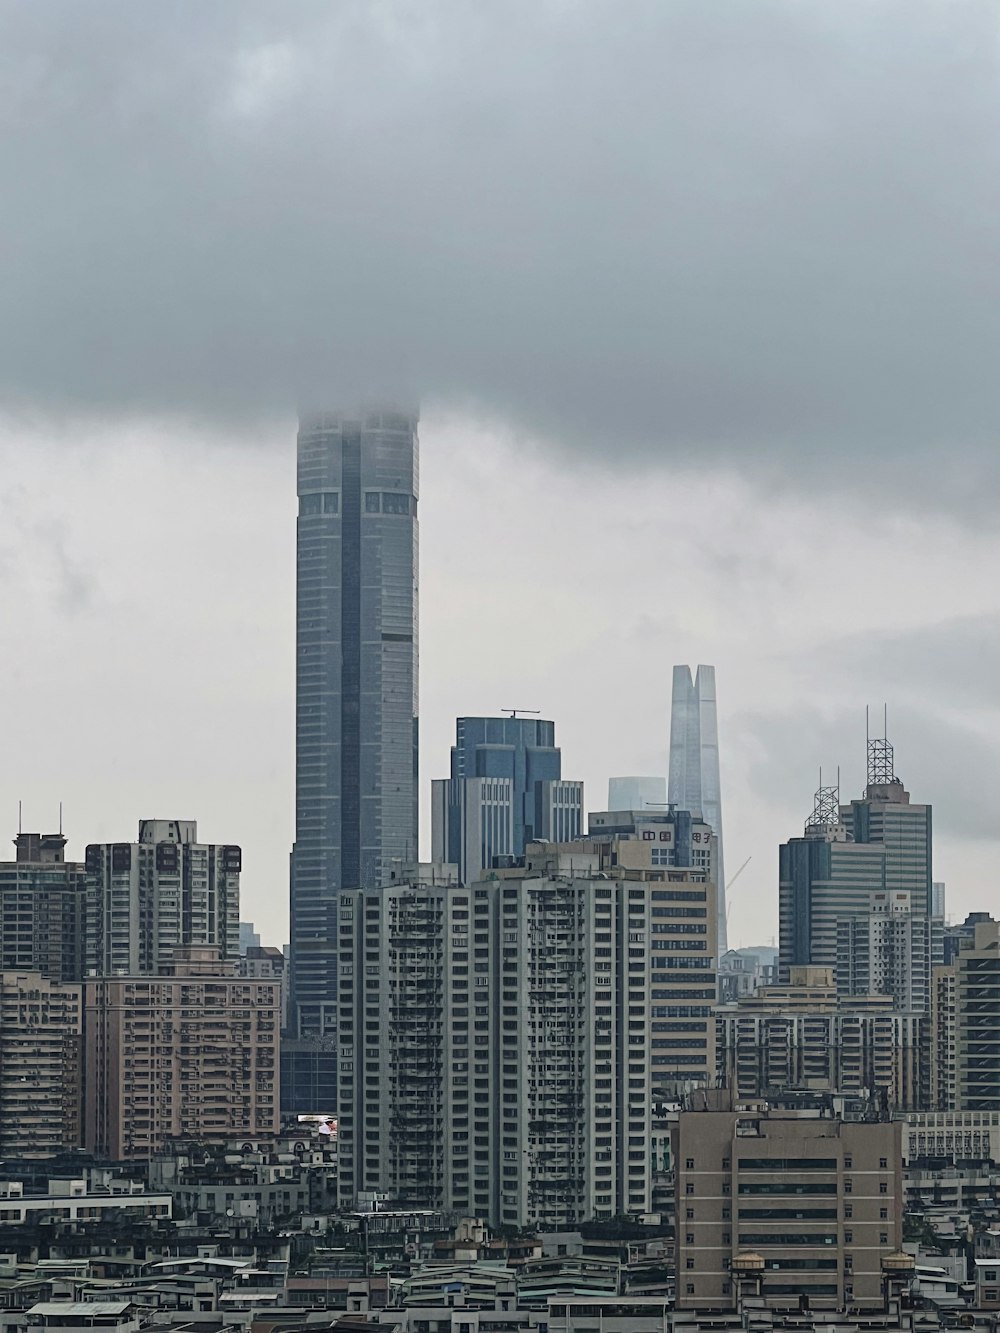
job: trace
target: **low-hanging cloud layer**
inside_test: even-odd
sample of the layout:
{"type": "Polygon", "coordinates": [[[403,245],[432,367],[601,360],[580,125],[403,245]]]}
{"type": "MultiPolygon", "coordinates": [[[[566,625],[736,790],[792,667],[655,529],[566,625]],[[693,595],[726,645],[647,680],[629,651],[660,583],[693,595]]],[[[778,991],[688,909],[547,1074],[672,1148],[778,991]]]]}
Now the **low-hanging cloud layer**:
{"type": "Polygon", "coordinates": [[[297,399],[403,392],[474,411],[595,458],[714,458],[755,467],[763,477],[829,476],[877,454],[894,488],[972,499],[993,476],[1000,384],[994,365],[1000,341],[1000,23],[992,0],[839,0],[824,5],[781,0],[725,5],[696,0],[515,0],[469,4],[464,0],[178,1],[169,5],[55,2],[0,10],[0,171],[6,184],[0,267],[0,410],[259,419],[288,411],[297,399]]]}

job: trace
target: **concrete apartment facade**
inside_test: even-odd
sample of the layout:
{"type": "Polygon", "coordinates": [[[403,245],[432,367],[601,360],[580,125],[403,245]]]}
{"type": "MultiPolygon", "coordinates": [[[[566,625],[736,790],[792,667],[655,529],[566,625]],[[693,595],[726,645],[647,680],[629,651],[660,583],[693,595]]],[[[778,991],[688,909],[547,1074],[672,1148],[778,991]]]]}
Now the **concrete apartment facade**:
{"type": "Polygon", "coordinates": [[[238,977],[235,963],[222,962],[216,949],[182,949],[175,952],[172,973],[155,976],[115,976],[90,979],[84,984],[87,1077],[85,1093],[84,1144],[88,1151],[113,1159],[146,1158],[178,1139],[213,1141],[235,1137],[271,1136],[279,1131],[279,1083],[280,981],[238,977]]]}
{"type": "Polygon", "coordinates": [[[15,862],[0,862],[0,969],[41,973],[55,981],[76,982],[82,979],[84,960],[84,866],[65,861],[66,838],[61,834],[19,833],[15,840],[15,862]]]}
{"type": "Polygon", "coordinates": [[[649,1212],[653,1186],[650,1148],[653,1098],[712,1081],[715,1068],[715,921],[713,887],[704,870],[616,865],[623,839],[528,845],[525,864],[466,887],[456,883],[455,867],[429,866],[402,883],[368,893],[343,891],[340,907],[340,1188],[343,1203],[359,1192],[382,1191],[410,1206],[443,1207],[506,1225],[569,1228],[588,1218],[649,1212]]]}
{"type": "Polygon", "coordinates": [[[675,1131],[677,1308],[737,1305],[733,1263],[741,1253],[763,1258],[762,1296],[765,1304],[797,1306],[801,1295],[807,1297],[812,1308],[841,1309],[852,1305],[880,1305],[883,1296],[881,1259],[901,1247],[903,1211],[901,1121],[845,1122],[829,1114],[793,1112],[748,1102],[742,1109],[712,1109],[724,1103],[727,1093],[706,1094],[699,1109],[681,1110],[675,1131]]]}
{"type": "Polygon", "coordinates": [[[791,967],[789,984],[766,986],[716,1011],[719,1080],[741,1097],[764,1096],[775,1090],[795,1088],[820,1092],[865,1095],[872,1089],[885,1089],[892,1106],[910,1111],[920,1105],[921,1088],[920,1071],[922,1014],[895,1011],[891,994],[841,996],[831,968],[791,967]]]}
{"type": "Polygon", "coordinates": [[[171,970],[176,948],[215,948],[224,960],[237,960],[240,952],[239,891],[242,850],[237,846],[199,843],[194,820],[142,820],[136,843],[93,844],[86,848],[86,976],[154,975],[171,970]]]}
{"type": "Polygon", "coordinates": [[[54,1157],[81,1146],[82,986],[59,982],[35,972],[6,971],[0,972],[0,1159],[27,1160],[54,1157]]]}
{"type": "Polygon", "coordinates": [[[1000,1080],[996,1077],[1000,1061],[1000,922],[988,920],[975,923],[973,940],[961,948],[950,965],[934,969],[932,981],[931,1028],[931,1082],[935,1109],[943,1111],[1000,1111],[1000,1080]]]}

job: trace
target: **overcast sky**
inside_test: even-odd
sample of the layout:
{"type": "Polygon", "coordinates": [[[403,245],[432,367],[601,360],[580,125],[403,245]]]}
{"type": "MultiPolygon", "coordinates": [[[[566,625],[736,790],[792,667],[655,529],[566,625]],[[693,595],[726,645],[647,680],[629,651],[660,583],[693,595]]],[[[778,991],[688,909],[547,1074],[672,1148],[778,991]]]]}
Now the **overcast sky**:
{"type": "Polygon", "coordinates": [[[283,942],[293,809],[294,406],[397,393],[422,399],[422,778],[444,775],[455,715],[531,706],[556,719],[566,775],[586,780],[590,808],[604,806],[608,775],[665,771],[671,664],[706,661],[718,667],[728,867],[753,858],[733,893],[731,939],[756,943],[776,933],[776,843],[801,829],[822,764],[852,796],[864,783],[864,705],[887,701],[899,775],[935,808],[936,866],[956,913],[996,905],[999,630],[1000,68],[996,4],[938,0],[459,1],[51,3],[0,5],[0,476],[0,568],[8,633],[0,664],[0,802],[13,834],[20,797],[27,827],[51,825],[63,798],[73,853],[91,839],[132,837],[139,817],[197,817],[205,839],[243,843],[247,914],[283,942]]]}

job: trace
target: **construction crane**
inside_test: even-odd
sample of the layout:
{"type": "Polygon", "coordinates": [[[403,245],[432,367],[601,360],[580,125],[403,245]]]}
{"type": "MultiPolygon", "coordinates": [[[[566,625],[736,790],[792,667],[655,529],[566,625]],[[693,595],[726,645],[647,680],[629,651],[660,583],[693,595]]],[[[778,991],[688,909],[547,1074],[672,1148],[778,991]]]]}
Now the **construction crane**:
{"type": "Polygon", "coordinates": [[[729,896],[729,892],[733,885],[745,869],[752,859],[752,856],[748,856],[738,869],[729,879],[726,884],[726,924],[728,929],[728,926],[732,903],[729,896]]]}

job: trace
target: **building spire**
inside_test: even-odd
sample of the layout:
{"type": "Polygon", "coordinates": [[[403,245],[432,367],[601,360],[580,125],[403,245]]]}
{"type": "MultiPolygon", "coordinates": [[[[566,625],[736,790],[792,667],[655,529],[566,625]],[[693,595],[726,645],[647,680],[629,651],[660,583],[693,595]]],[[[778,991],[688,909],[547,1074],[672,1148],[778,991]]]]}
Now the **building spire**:
{"type": "Polygon", "coordinates": [[[868,787],[889,785],[895,781],[893,748],[887,737],[887,705],[884,705],[883,733],[881,737],[872,737],[870,730],[870,719],[869,710],[866,705],[867,782],[868,787]]]}

